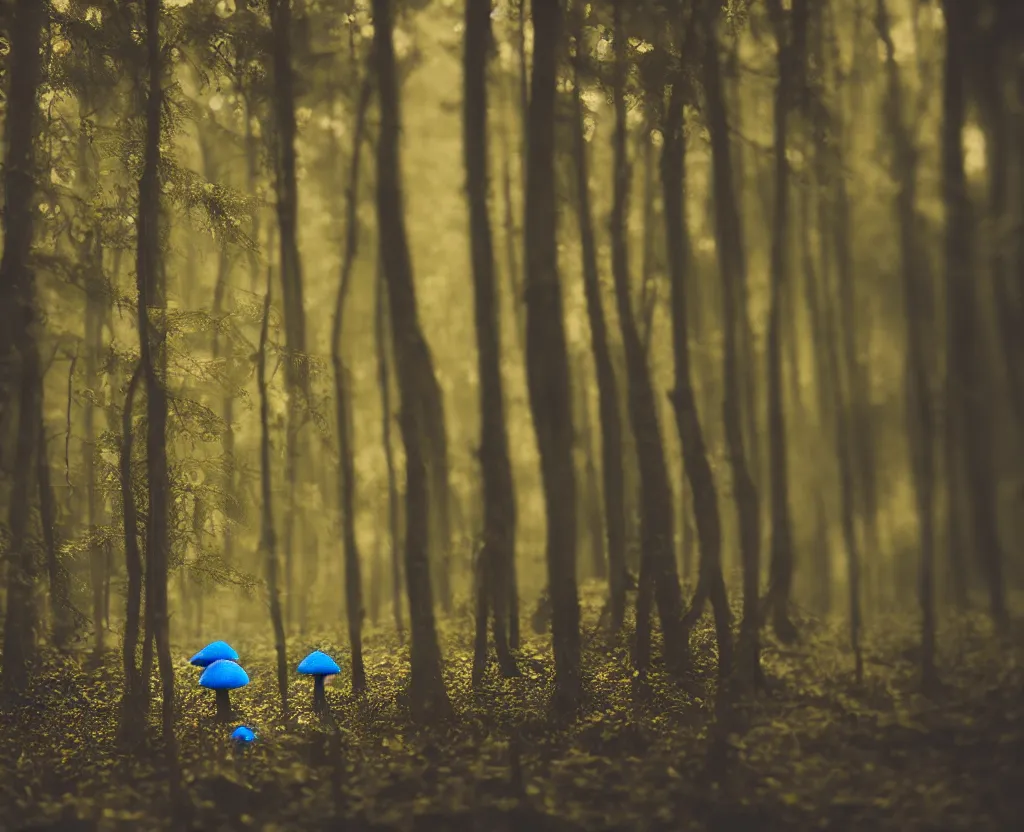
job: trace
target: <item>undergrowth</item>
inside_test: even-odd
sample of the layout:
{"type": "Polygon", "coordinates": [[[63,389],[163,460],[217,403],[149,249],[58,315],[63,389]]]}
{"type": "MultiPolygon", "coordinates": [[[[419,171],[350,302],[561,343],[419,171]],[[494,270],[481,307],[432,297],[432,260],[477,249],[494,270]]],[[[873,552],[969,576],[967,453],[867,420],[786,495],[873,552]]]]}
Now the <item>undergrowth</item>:
{"type": "Polygon", "coordinates": [[[450,722],[418,727],[409,719],[407,703],[408,651],[390,630],[369,628],[365,645],[369,690],[363,698],[349,695],[344,633],[309,635],[288,642],[291,669],[314,646],[330,652],[344,669],[327,693],[337,730],[312,715],[312,683],[294,673],[289,683],[290,717],[285,720],[277,690],[273,647],[268,632],[214,633],[235,645],[252,683],[231,697],[240,719],[230,727],[214,722],[213,693],[200,688],[188,657],[203,644],[176,644],[177,726],[184,790],[178,805],[171,806],[160,752],[159,699],[153,699],[146,752],[126,756],[116,745],[121,665],[113,652],[96,668],[84,658],[46,653],[27,696],[0,712],[0,828],[138,830],[172,828],[172,816],[191,829],[503,830],[870,829],[915,830],[1001,830],[1014,828],[1024,814],[1024,650],[997,640],[981,617],[950,620],[941,636],[944,689],[930,700],[917,694],[914,620],[897,616],[876,626],[865,642],[866,682],[857,689],[842,624],[802,618],[800,645],[786,649],[767,639],[764,657],[768,689],[738,703],[727,744],[725,776],[715,783],[708,776],[708,753],[715,717],[715,648],[710,619],[704,620],[693,636],[694,673],[685,680],[670,679],[656,669],[641,696],[629,664],[629,632],[611,642],[595,627],[601,599],[596,588],[584,596],[586,698],[576,721],[560,723],[547,710],[553,679],[549,637],[526,634],[518,657],[522,676],[504,681],[492,666],[482,690],[471,688],[472,629],[467,615],[442,623],[447,685],[456,715],[450,722]],[[254,746],[236,749],[228,738],[232,727],[243,722],[258,733],[254,746]]]}

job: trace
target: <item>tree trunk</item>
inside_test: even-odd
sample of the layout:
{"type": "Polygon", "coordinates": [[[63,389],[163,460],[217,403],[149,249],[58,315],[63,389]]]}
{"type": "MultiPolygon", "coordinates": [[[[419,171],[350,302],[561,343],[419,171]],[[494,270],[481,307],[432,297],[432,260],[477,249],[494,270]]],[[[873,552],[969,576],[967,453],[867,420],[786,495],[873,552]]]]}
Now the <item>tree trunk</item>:
{"type": "Polygon", "coordinates": [[[464,138],[467,192],[474,291],[474,317],[477,336],[481,418],[481,441],[479,455],[483,482],[484,522],[481,558],[485,603],[488,598],[493,607],[492,628],[499,667],[504,677],[517,675],[517,668],[509,648],[507,636],[507,593],[502,579],[509,574],[508,564],[515,552],[516,508],[514,484],[509,453],[501,363],[501,333],[492,236],[488,210],[487,110],[487,60],[492,41],[490,0],[467,0],[465,22],[464,91],[464,138]]]}
{"type": "Polygon", "coordinates": [[[3,253],[0,265],[0,381],[0,421],[5,422],[1,464],[5,480],[11,483],[8,508],[7,603],[5,611],[0,681],[5,692],[18,693],[26,687],[35,651],[32,593],[35,576],[33,551],[29,541],[30,501],[33,463],[39,432],[40,365],[37,340],[38,314],[35,308],[35,278],[30,262],[34,228],[35,158],[33,143],[38,115],[36,96],[43,76],[40,55],[41,34],[47,19],[46,5],[35,0],[18,0],[13,4],[8,71],[4,172],[6,197],[3,214],[3,253]],[[14,444],[6,442],[13,427],[14,444]]]}
{"type": "Polygon", "coordinates": [[[534,49],[528,123],[525,249],[527,262],[526,299],[526,359],[529,394],[541,463],[547,523],[546,557],[549,589],[553,605],[552,627],[555,673],[554,706],[565,713],[574,712],[581,697],[580,638],[580,614],[576,572],[576,484],[572,451],[573,429],[569,367],[557,257],[557,214],[555,188],[555,113],[557,69],[563,25],[563,12],[560,0],[532,0],[531,8],[534,27],[534,49]]]}
{"type": "Polygon", "coordinates": [[[376,280],[375,321],[375,335],[378,365],[378,378],[382,408],[382,441],[387,472],[388,494],[388,520],[391,560],[392,594],[393,614],[400,643],[404,643],[404,630],[401,587],[402,571],[399,553],[400,542],[399,501],[391,435],[392,415],[386,337],[387,322],[386,303],[386,288],[381,265],[376,280]]]}
{"type": "Polygon", "coordinates": [[[921,645],[921,686],[927,692],[934,690],[938,682],[935,660],[936,622],[934,590],[934,491],[935,469],[934,448],[936,432],[927,357],[928,331],[934,323],[927,318],[927,305],[923,303],[920,244],[917,234],[916,186],[918,152],[904,123],[903,106],[903,88],[890,31],[886,0],[876,0],[876,25],[885,49],[886,92],[884,117],[893,142],[892,177],[897,184],[896,215],[900,246],[900,258],[907,345],[905,376],[906,392],[907,431],[918,516],[921,553],[919,576],[919,597],[922,616],[921,645]]]}
{"type": "Polygon", "coordinates": [[[364,613],[360,557],[357,545],[355,509],[356,503],[356,485],[354,460],[353,427],[350,417],[351,401],[348,370],[344,365],[342,350],[342,332],[344,309],[359,243],[358,205],[362,147],[366,113],[372,89],[369,75],[363,80],[357,108],[353,147],[348,181],[346,187],[346,239],[331,338],[335,401],[340,462],[339,469],[339,496],[343,530],[347,622],[352,660],[352,689],[355,694],[365,692],[366,682],[362,650],[362,629],[364,613]]]}
{"type": "Polygon", "coordinates": [[[272,270],[268,268],[268,276],[257,356],[257,382],[259,399],[261,435],[260,441],[261,497],[261,545],[264,553],[269,597],[269,607],[274,636],[278,688],[283,712],[287,718],[289,711],[285,625],[280,598],[279,575],[279,563],[274,523],[271,481],[269,408],[267,392],[266,359],[272,284],[272,270]]]}
{"type": "Polygon", "coordinates": [[[269,8],[272,27],[273,95],[274,124],[276,132],[275,184],[279,239],[279,251],[286,347],[285,377],[289,392],[286,437],[286,478],[289,490],[284,532],[284,586],[286,621],[293,624],[296,611],[294,533],[301,509],[298,496],[300,462],[306,455],[301,431],[307,420],[301,405],[310,406],[309,364],[306,358],[306,324],[304,311],[302,266],[298,244],[298,192],[296,174],[296,123],[291,56],[292,0],[270,0],[269,8]]]}
{"type": "Polygon", "coordinates": [[[630,181],[627,141],[625,88],[627,65],[622,0],[614,0],[614,31],[615,65],[613,91],[616,120],[613,140],[614,192],[610,223],[613,274],[618,314],[626,359],[628,382],[627,396],[640,473],[641,563],[637,611],[635,667],[642,675],[648,670],[650,650],[650,604],[652,596],[656,599],[663,636],[663,648],[668,666],[677,671],[682,670],[687,647],[682,629],[682,602],[674,551],[673,500],[650,371],[632,307],[626,227],[630,181]]]}
{"type": "MultiPolygon", "coordinates": [[[[973,217],[964,167],[963,133],[966,111],[964,76],[967,66],[968,29],[973,25],[971,9],[961,0],[943,0],[947,26],[943,97],[942,153],[943,195],[946,211],[945,253],[947,306],[947,378],[948,414],[946,443],[961,454],[970,517],[973,522],[973,545],[989,590],[991,616],[998,630],[1005,632],[1009,624],[1004,588],[1001,543],[999,538],[993,465],[993,435],[983,349],[978,330],[978,304],[974,286],[973,217]]],[[[950,504],[961,493],[953,479],[950,491],[950,504]]],[[[959,469],[955,453],[950,452],[954,472],[959,469]]]]}
{"type": "Polygon", "coordinates": [[[724,393],[722,403],[723,424],[730,462],[739,526],[744,592],[740,637],[745,667],[755,684],[760,674],[756,631],[760,629],[759,589],[760,569],[760,539],[758,494],[745,455],[740,409],[743,401],[738,363],[737,330],[745,330],[747,326],[745,310],[737,302],[738,288],[746,282],[746,265],[743,233],[735,194],[727,117],[724,100],[716,27],[717,11],[707,1],[702,6],[705,47],[703,70],[712,156],[716,248],[720,271],[723,330],[723,376],[724,393]]]}
{"type": "Polygon", "coordinates": [[[794,0],[792,13],[783,12],[781,0],[770,0],[769,9],[776,30],[778,77],[774,109],[774,189],[773,222],[770,262],[770,303],[767,348],[769,472],[771,479],[771,530],[770,583],[768,597],[774,630],[781,643],[791,643],[799,636],[788,614],[793,578],[793,546],[789,499],[787,442],[782,383],[782,308],[788,271],[790,197],[788,152],[788,113],[794,93],[799,89],[802,62],[805,58],[806,28],[808,11],[807,0],[794,0]]]}
{"type": "Polygon", "coordinates": [[[411,666],[410,696],[414,715],[425,720],[449,715],[451,706],[441,673],[442,660],[436,631],[428,546],[430,484],[425,449],[436,436],[430,436],[429,394],[424,391],[425,380],[434,376],[429,350],[420,328],[400,184],[399,155],[399,105],[394,50],[391,0],[373,0],[374,47],[381,120],[377,151],[377,211],[379,234],[379,250],[388,291],[393,349],[401,401],[401,431],[406,453],[406,509],[405,564],[411,623],[411,666]]]}
{"type": "MultiPolygon", "coordinates": [[[[578,67],[574,67],[574,100],[577,124],[574,133],[579,228],[582,250],[584,291],[597,381],[602,450],[602,479],[608,552],[611,629],[615,634],[622,629],[626,604],[626,556],[625,552],[626,522],[622,428],[617,384],[608,343],[608,330],[602,303],[590,194],[588,157],[584,132],[583,114],[578,67]]],[[[582,26],[577,32],[577,56],[582,54],[582,26]]]]}
{"type": "MultiPolygon", "coordinates": [[[[681,84],[674,83],[662,131],[664,141],[661,160],[661,176],[671,293],[672,336],[674,365],[674,388],[668,395],[673,406],[683,459],[685,478],[693,495],[693,505],[700,550],[700,580],[690,613],[686,618],[683,636],[688,640],[690,630],[703,610],[706,596],[710,597],[714,608],[719,649],[719,678],[724,681],[730,675],[732,654],[732,625],[721,562],[721,524],[714,474],[710,464],[693,385],[689,342],[688,289],[693,262],[685,202],[686,142],[684,127],[684,92],[681,84]]],[[[748,645],[755,678],[760,676],[759,656],[756,638],[748,645]]]]}
{"type": "Polygon", "coordinates": [[[39,400],[38,422],[37,481],[43,539],[45,548],[52,616],[52,637],[54,646],[61,651],[66,651],[69,647],[76,628],[77,611],[72,604],[70,578],[66,567],[61,563],[57,535],[57,507],[52,485],[50,462],[47,450],[46,425],[43,413],[43,398],[41,393],[39,400]]]}
{"type": "Polygon", "coordinates": [[[145,111],[145,134],[143,168],[139,183],[137,270],[139,336],[143,378],[146,390],[147,440],[147,474],[149,493],[148,531],[146,551],[149,566],[146,577],[153,605],[152,621],[162,692],[162,729],[172,800],[177,800],[180,783],[177,742],[174,733],[174,700],[175,680],[170,646],[167,587],[170,546],[169,534],[170,481],[167,456],[166,427],[168,414],[166,296],[159,246],[160,185],[159,176],[162,107],[163,103],[161,50],[159,26],[161,0],[145,0],[148,83],[145,111]]]}
{"type": "Polygon", "coordinates": [[[127,584],[126,593],[126,610],[122,654],[125,684],[122,701],[122,735],[131,743],[141,738],[146,707],[145,700],[148,693],[148,683],[143,677],[136,657],[140,632],[140,618],[142,603],[143,570],[138,535],[138,521],[132,474],[132,454],[134,439],[132,416],[134,401],[142,369],[141,361],[136,367],[128,384],[123,408],[119,465],[127,584]]]}
{"type": "MultiPolygon", "coordinates": [[[[837,137],[832,143],[827,166],[833,185],[834,210],[832,224],[836,259],[837,299],[843,311],[841,330],[844,352],[850,368],[850,401],[856,406],[851,414],[850,437],[854,451],[855,478],[859,485],[864,533],[863,572],[870,598],[877,602],[879,543],[874,431],[870,408],[870,381],[867,369],[859,354],[859,309],[854,282],[852,246],[852,223],[844,160],[844,146],[849,145],[848,130],[840,120],[837,113],[833,112],[831,126],[837,137]]],[[[839,45],[833,23],[829,31],[831,57],[836,88],[841,82],[839,45]]],[[[855,108],[847,122],[853,125],[859,110],[855,108]]],[[[824,148],[815,151],[824,154],[824,148]]]]}

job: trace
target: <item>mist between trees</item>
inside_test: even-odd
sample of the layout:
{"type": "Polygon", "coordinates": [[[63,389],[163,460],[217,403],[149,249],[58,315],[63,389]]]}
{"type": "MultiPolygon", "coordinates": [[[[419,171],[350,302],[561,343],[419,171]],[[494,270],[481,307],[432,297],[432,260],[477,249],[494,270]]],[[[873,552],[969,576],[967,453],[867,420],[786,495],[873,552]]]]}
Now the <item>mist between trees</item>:
{"type": "Polygon", "coordinates": [[[49,651],[119,664],[122,736],[139,741],[159,692],[162,748],[177,784],[176,657],[195,642],[267,632],[282,715],[289,716],[290,643],[345,633],[343,671],[356,695],[368,688],[363,646],[385,632],[408,652],[408,712],[420,723],[453,715],[444,668],[460,650],[471,656],[472,687],[484,687],[493,648],[501,678],[520,677],[527,641],[550,632],[553,711],[572,717],[585,699],[592,642],[625,645],[634,686],[665,673],[684,680],[714,651],[719,724],[729,727],[733,705],[771,685],[770,653],[801,645],[826,621],[845,630],[841,662],[859,687],[872,672],[863,644],[899,619],[913,635],[914,685],[933,695],[944,685],[940,634],[946,622],[984,610],[997,637],[1010,634],[1024,575],[1024,8],[1011,0],[763,0],[533,0],[140,0],[10,0],[0,11],[5,200],[0,288],[0,481],[3,627],[2,688],[23,697],[49,651]],[[711,611],[714,638],[694,637],[711,611]]]}

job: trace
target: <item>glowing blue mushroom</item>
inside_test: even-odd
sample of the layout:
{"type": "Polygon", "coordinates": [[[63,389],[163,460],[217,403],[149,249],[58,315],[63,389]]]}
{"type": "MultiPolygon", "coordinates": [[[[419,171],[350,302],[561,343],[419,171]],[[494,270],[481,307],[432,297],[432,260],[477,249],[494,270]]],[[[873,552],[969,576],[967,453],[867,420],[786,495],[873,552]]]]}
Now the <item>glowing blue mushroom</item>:
{"type": "Polygon", "coordinates": [[[231,739],[241,746],[246,746],[251,744],[255,741],[256,735],[251,729],[243,725],[236,728],[231,735],[231,739]]]}
{"type": "Polygon", "coordinates": [[[314,687],[313,708],[315,712],[320,713],[326,711],[327,706],[324,683],[325,677],[340,673],[340,667],[331,657],[322,651],[316,650],[311,653],[298,665],[297,670],[299,674],[312,676],[314,680],[314,687]]]}
{"type": "Polygon", "coordinates": [[[232,660],[216,660],[206,667],[199,680],[199,685],[208,689],[214,690],[216,694],[217,718],[223,721],[230,721],[231,717],[230,697],[229,692],[234,689],[240,688],[249,684],[249,678],[245,670],[232,660]]]}
{"type": "Polygon", "coordinates": [[[190,664],[204,669],[216,661],[223,660],[238,662],[240,656],[230,645],[223,641],[218,640],[209,644],[193,656],[190,660],[190,664]]]}

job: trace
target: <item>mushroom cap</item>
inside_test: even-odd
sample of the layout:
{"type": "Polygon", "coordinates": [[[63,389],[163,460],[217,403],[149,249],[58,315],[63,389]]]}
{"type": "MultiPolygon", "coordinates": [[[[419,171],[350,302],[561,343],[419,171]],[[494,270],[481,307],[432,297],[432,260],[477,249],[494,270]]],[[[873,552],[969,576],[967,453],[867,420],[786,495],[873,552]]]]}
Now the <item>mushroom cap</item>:
{"type": "Polygon", "coordinates": [[[209,644],[193,656],[190,660],[190,664],[204,668],[216,661],[221,660],[228,660],[236,662],[239,660],[239,655],[230,645],[223,641],[218,640],[209,644]]]}
{"type": "Polygon", "coordinates": [[[304,675],[321,676],[325,676],[334,675],[340,673],[340,667],[328,654],[318,650],[312,652],[298,665],[297,672],[304,675]]]}
{"type": "Polygon", "coordinates": [[[250,729],[244,725],[236,728],[231,735],[231,739],[232,739],[241,744],[248,744],[254,742],[255,738],[255,733],[250,729]]]}
{"type": "Polygon", "coordinates": [[[231,690],[249,685],[249,677],[243,668],[232,660],[217,660],[210,664],[203,672],[199,680],[199,685],[212,690],[231,690]]]}

